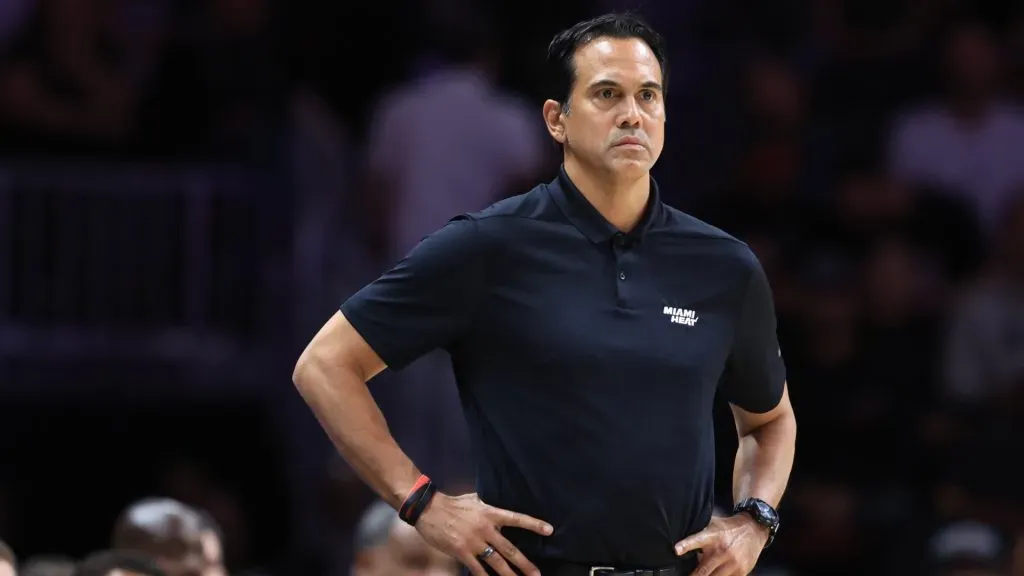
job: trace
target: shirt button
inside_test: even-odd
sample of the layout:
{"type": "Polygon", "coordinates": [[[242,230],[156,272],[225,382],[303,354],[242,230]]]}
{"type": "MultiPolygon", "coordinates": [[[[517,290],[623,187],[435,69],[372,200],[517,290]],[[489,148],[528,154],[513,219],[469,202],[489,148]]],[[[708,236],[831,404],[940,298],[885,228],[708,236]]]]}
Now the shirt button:
{"type": "Polygon", "coordinates": [[[625,279],[626,281],[626,275],[624,271],[620,271],[619,274],[619,279],[624,281],[625,279]]]}

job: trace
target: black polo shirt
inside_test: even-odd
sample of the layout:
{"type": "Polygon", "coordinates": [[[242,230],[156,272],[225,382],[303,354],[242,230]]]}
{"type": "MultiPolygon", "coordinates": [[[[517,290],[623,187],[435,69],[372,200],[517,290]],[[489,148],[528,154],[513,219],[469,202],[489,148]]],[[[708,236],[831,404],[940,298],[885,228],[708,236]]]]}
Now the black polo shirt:
{"type": "Polygon", "coordinates": [[[629,234],[618,233],[577,190],[563,170],[554,181],[475,213],[459,216],[421,242],[403,261],[341,305],[343,314],[391,369],[399,369],[438,346],[450,352],[477,460],[479,495],[489,504],[539,517],[555,526],[549,538],[507,529],[509,537],[533,560],[555,559],[609,566],[663,566],[674,562],[673,543],[707,526],[712,510],[715,455],[711,402],[719,390],[733,403],[752,412],[767,412],[780,402],[785,379],[770,288],[753,251],[730,235],[662,203],[652,180],[650,200],[639,225],[629,234]]]}

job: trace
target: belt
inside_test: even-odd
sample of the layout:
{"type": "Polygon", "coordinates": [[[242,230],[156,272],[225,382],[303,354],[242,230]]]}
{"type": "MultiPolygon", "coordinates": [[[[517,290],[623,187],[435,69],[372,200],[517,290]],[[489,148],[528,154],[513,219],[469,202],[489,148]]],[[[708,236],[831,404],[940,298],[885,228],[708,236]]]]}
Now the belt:
{"type": "Polygon", "coordinates": [[[593,566],[564,562],[556,562],[550,561],[538,563],[538,567],[543,576],[690,576],[697,564],[695,555],[688,555],[675,564],[658,568],[622,568],[606,566],[593,566]]]}

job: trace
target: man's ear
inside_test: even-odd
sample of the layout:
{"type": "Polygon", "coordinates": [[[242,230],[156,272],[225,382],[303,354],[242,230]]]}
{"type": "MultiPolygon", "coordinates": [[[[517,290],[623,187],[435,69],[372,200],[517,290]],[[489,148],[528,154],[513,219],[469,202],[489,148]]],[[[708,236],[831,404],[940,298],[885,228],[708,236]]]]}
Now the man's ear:
{"type": "Polygon", "coordinates": [[[549,133],[554,140],[560,144],[565,144],[566,138],[564,121],[563,104],[551,99],[545,101],[543,108],[543,114],[546,126],[549,133]]]}

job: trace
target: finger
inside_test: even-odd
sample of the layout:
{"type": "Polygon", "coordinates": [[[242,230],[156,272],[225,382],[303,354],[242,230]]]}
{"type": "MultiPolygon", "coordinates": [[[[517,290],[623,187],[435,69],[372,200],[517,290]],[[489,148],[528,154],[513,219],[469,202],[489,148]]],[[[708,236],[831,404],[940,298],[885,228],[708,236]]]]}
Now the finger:
{"type": "Polygon", "coordinates": [[[719,570],[725,566],[726,559],[723,555],[717,554],[705,554],[691,576],[721,576],[724,572],[719,573],[719,570]]]}
{"type": "Polygon", "coordinates": [[[502,576],[516,576],[515,572],[514,572],[504,558],[502,556],[500,552],[495,552],[488,557],[486,561],[496,572],[502,576]]]}
{"type": "Polygon", "coordinates": [[[462,563],[470,572],[474,576],[489,576],[488,574],[479,561],[471,554],[467,554],[459,557],[459,558],[462,563]]]}
{"type": "Polygon", "coordinates": [[[677,555],[681,556],[696,550],[705,548],[713,543],[717,536],[717,534],[704,530],[692,535],[682,540],[675,545],[675,550],[677,555]]]}
{"type": "Polygon", "coordinates": [[[492,534],[489,534],[487,539],[491,544],[504,559],[515,565],[524,576],[540,576],[540,572],[538,568],[508,540],[495,528],[492,534]]]}
{"type": "Polygon", "coordinates": [[[542,535],[550,535],[553,531],[553,527],[549,524],[543,521],[527,515],[520,513],[489,506],[489,515],[495,523],[500,526],[507,526],[516,527],[532,531],[542,535]]]}

